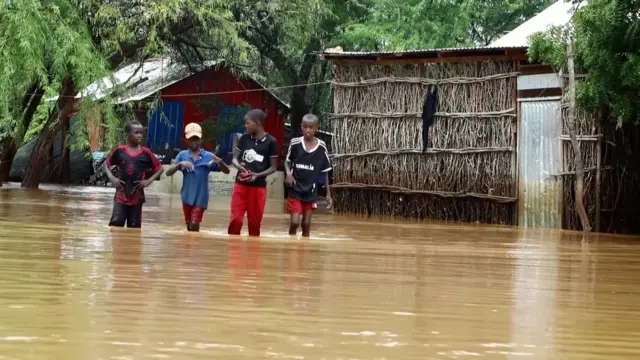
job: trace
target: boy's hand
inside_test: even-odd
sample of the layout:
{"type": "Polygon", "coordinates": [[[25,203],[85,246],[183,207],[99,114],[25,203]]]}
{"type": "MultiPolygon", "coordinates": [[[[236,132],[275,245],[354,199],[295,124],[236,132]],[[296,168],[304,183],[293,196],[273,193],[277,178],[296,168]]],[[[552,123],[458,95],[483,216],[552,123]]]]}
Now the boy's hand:
{"type": "Polygon", "coordinates": [[[185,170],[189,172],[193,171],[194,169],[193,163],[189,161],[183,161],[179,163],[183,170],[185,170]]]}
{"type": "Polygon", "coordinates": [[[110,182],[114,185],[114,187],[120,190],[124,190],[124,186],[125,182],[119,179],[114,176],[110,176],[109,178],[110,182]]]}
{"type": "Polygon", "coordinates": [[[246,181],[247,182],[251,183],[256,181],[258,177],[255,173],[249,172],[248,173],[249,175],[246,181]]]}
{"type": "Polygon", "coordinates": [[[211,164],[219,164],[222,160],[222,159],[218,157],[214,154],[212,154],[213,156],[213,161],[212,159],[211,164]]]}
{"type": "Polygon", "coordinates": [[[285,183],[289,186],[293,186],[295,183],[295,179],[293,177],[292,173],[287,173],[285,180],[285,183]]]}
{"type": "Polygon", "coordinates": [[[136,182],[136,186],[134,187],[138,190],[141,190],[149,186],[151,183],[152,182],[147,179],[144,180],[136,182]]]}
{"type": "Polygon", "coordinates": [[[245,182],[252,182],[256,180],[258,178],[253,173],[247,170],[243,170],[245,171],[240,171],[238,178],[240,181],[245,182]]]}
{"type": "Polygon", "coordinates": [[[332,197],[330,196],[328,196],[325,198],[327,202],[327,209],[331,209],[332,207],[332,197]]]}

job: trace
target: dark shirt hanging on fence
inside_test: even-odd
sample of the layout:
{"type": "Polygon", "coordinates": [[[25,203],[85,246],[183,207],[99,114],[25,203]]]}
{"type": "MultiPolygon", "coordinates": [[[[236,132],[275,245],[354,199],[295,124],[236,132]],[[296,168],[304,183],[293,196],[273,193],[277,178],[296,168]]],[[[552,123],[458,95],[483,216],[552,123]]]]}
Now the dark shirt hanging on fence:
{"type": "Polygon", "coordinates": [[[436,112],[437,98],[437,86],[433,84],[429,89],[425,98],[423,106],[422,119],[422,130],[423,152],[426,152],[428,144],[428,134],[429,126],[433,124],[433,120],[436,112]]]}

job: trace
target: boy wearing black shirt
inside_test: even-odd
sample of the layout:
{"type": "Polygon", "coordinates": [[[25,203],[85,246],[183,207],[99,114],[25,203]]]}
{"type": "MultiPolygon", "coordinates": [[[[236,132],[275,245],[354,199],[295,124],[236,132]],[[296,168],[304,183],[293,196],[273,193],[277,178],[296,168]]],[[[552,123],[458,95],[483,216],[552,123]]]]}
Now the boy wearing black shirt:
{"type": "Polygon", "coordinates": [[[113,211],[109,226],[124,227],[126,222],[127,228],[140,228],[142,205],[144,201],[144,189],[154,181],[159,178],[163,171],[162,165],[148,148],[140,146],[144,130],[140,122],[134,121],[126,124],[125,129],[128,139],[128,143],[115,148],[107,158],[105,162],[105,173],[116,188],[113,211]],[[115,167],[117,176],[112,173],[111,167],[115,167]]]}
{"type": "Polygon", "coordinates": [[[231,217],[228,229],[228,234],[235,235],[240,235],[245,213],[247,214],[249,236],[260,236],[260,228],[267,196],[266,185],[266,177],[276,171],[278,155],[278,147],[276,139],[265,132],[264,125],[267,116],[262,110],[252,109],[245,116],[245,125],[247,133],[241,136],[234,151],[232,163],[238,170],[231,200],[231,217]]]}
{"type": "Polygon", "coordinates": [[[318,117],[312,114],[306,114],[302,120],[302,128],[303,136],[291,140],[285,161],[286,177],[285,181],[288,187],[287,210],[291,215],[289,234],[295,235],[300,224],[302,214],[302,237],[309,237],[312,211],[317,208],[316,202],[317,194],[317,180],[320,174],[324,174],[324,181],[326,185],[326,198],[330,209],[332,201],[329,187],[328,174],[332,168],[325,143],[315,137],[318,127],[319,121],[318,117]]]}

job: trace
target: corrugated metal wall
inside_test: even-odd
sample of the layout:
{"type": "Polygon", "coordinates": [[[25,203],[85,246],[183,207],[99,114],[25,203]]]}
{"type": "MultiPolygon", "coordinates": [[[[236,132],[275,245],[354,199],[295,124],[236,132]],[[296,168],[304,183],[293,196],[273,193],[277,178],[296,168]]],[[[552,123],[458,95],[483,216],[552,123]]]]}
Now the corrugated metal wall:
{"type": "Polygon", "coordinates": [[[523,134],[519,140],[519,182],[520,204],[518,214],[520,225],[526,227],[560,228],[562,224],[562,185],[557,176],[561,171],[562,155],[559,140],[561,130],[560,113],[560,100],[555,98],[548,99],[528,99],[520,102],[520,127],[519,134],[523,134]]]}
{"type": "Polygon", "coordinates": [[[154,110],[148,124],[147,137],[146,143],[148,148],[155,150],[169,148],[180,148],[181,141],[183,136],[184,103],[180,101],[163,100],[161,108],[154,110]]]}

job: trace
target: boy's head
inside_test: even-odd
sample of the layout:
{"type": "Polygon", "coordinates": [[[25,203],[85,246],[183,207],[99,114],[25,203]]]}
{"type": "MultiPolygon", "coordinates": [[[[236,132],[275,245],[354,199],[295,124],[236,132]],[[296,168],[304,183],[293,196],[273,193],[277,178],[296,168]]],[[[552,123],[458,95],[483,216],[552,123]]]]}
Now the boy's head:
{"type": "Polygon", "coordinates": [[[199,150],[201,146],[202,138],[202,129],[200,125],[196,123],[189,123],[185,128],[185,138],[187,139],[188,145],[191,150],[199,150]]]}
{"type": "Polygon", "coordinates": [[[246,129],[249,134],[255,134],[264,129],[264,125],[266,118],[266,114],[262,110],[256,109],[252,109],[246,113],[245,118],[245,125],[246,129]]]}
{"type": "Polygon", "coordinates": [[[144,130],[141,124],[137,121],[131,121],[126,124],[124,129],[127,135],[128,143],[134,145],[140,145],[142,141],[144,130]]]}
{"type": "Polygon", "coordinates": [[[319,119],[316,115],[312,114],[308,114],[303,117],[301,124],[301,128],[304,138],[309,140],[313,138],[317,132],[319,123],[319,119]]]}

